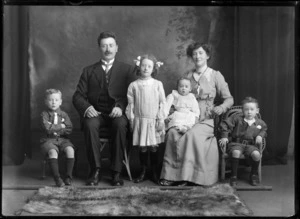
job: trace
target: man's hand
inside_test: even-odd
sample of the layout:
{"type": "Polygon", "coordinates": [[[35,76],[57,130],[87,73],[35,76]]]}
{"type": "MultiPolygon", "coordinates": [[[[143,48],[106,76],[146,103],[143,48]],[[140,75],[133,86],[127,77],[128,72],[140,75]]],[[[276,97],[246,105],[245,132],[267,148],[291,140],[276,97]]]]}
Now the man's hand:
{"type": "Polygon", "coordinates": [[[114,118],[121,117],[122,115],[122,109],[119,107],[114,107],[109,115],[109,117],[114,118]]]}
{"type": "Polygon", "coordinates": [[[100,112],[96,111],[94,107],[92,106],[91,106],[86,113],[86,117],[90,118],[94,117],[98,117],[99,114],[102,114],[100,112]]]}
{"type": "Polygon", "coordinates": [[[228,138],[221,138],[219,141],[220,146],[223,147],[228,143],[228,138]]]}
{"type": "Polygon", "coordinates": [[[256,145],[261,145],[262,143],[262,137],[261,136],[257,136],[255,141],[256,145]]]}
{"type": "Polygon", "coordinates": [[[216,106],[215,108],[214,106],[213,112],[218,115],[221,115],[223,112],[223,108],[220,106],[216,106]]]}

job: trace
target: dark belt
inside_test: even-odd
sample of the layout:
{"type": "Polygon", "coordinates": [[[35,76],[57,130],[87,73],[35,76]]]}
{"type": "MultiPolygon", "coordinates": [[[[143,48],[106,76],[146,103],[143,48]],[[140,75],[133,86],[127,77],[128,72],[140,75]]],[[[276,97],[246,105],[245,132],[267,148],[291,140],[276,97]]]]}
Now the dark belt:
{"type": "Polygon", "coordinates": [[[254,141],[250,139],[246,140],[247,139],[238,138],[234,138],[233,137],[232,142],[240,143],[246,145],[254,145],[254,141]]]}

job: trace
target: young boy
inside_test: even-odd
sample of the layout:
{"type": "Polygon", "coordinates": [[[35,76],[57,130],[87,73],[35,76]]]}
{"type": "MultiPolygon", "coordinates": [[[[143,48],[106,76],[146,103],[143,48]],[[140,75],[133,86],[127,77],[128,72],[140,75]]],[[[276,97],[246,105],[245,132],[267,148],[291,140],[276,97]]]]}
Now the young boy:
{"type": "Polygon", "coordinates": [[[42,112],[41,117],[42,123],[42,127],[45,132],[46,136],[41,139],[41,150],[44,156],[48,156],[50,165],[53,175],[56,186],[61,187],[65,185],[71,185],[72,181],[72,174],[74,163],[74,147],[68,138],[68,136],[72,131],[72,125],[71,121],[69,117],[65,112],[60,109],[62,102],[62,95],[61,91],[54,89],[47,89],[45,97],[45,103],[48,109],[42,112]],[[66,167],[67,169],[66,177],[63,182],[60,176],[59,172],[58,161],[58,154],[62,152],[66,153],[67,161],[66,167]]]}
{"type": "Polygon", "coordinates": [[[221,138],[219,141],[220,145],[223,146],[228,142],[228,134],[231,133],[232,141],[228,145],[228,150],[231,157],[232,171],[232,175],[230,179],[230,186],[237,186],[237,172],[239,160],[240,157],[243,153],[246,157],[250,158],[251,164],[250,184],[254,186],[258,185],[258,168],[261,155],[257,146],[256,145],[262,144],[262,139],[267,136],[267,126],[265,122],[255,116],[259,113],[259,108],[258,101],[251,97],[247,97],[242,101],[243,111],[243,115],[239,114],[232,116],[225,120],[221,122],[220,126],[221,128],[221,138]]]}

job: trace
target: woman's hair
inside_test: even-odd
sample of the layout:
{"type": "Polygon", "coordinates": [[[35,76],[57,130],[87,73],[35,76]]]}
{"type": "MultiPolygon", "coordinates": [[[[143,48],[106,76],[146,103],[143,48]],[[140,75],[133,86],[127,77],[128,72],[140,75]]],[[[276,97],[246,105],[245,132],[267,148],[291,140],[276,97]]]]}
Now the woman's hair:
{"type": "Polygon", "coordinates": [[[106,38],[110,38],[110,37],[114,39],[117,45],[117,41],[115,33],[111,31],[105,31],[101,33],[100,34],[97,39],[98,45],[100,47],[101,40],[106,38]]]}
{"type": "Polygon", "coordinates": [[[177,84],[176,87],[178,88],[180,81],[185,80],[189,81],[191,84],[191,82],[190,78],[189,78],[185,76],[182,77],[181,77],[177,80],[177,84]]]}
{"type": "Polygon", "coordinates": [[[156,75],[157,75],[159,71],[159,67],[156,64],[158,61],[154,55],[150,54],[144,54],[146,55],[142,55],[140,60],[140,64],[138,69],[136,73],[137,76],[141,76],[141,72],[140,69],[142,62],[144,59],[148,59],[152,61],[153,63],[153,71],[151,75],[152,77],[156,77],[156,75]]]}
{"type": "Polygon", "coordinates": [[[257,100],[258,99],[256,99],[252,97],[248,97],[244,98],[245,99],[241,102],[242,106],[243,106],[248,103],[255,103],[257,107],[258,108],[259,108],[259,104],[257,100]]]}
{"type": "Polygon", "coordinates": [[[62,96],[62,92],[61,91],[57,89],[54,89],[50,88],[52,89],[47,89],[45,92],[45,99],[47,99],[49,95],[54,94],[60,94],[61,98],[62,96]]]}
{"type": "Polygon", "coordinates": [[[186,52],[187,56],[191,58],[193,57],[193,51],[200,48],[201,46],[206,53],[208,57],[209,55],[209,59],[207,60],[210,60],[212,55],[212,49],[211,45],[205,43],[195,42],[193,43],[192,43],[187,47],[186,52]]]}

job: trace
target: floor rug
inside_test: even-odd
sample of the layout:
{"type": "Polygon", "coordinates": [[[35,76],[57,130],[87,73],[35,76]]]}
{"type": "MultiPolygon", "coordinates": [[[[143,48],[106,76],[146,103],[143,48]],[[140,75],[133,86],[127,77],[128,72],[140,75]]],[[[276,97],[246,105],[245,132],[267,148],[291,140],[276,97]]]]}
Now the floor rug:
{"type": "Polygon", "coordinates": [[[219,184],[211,187],[192,187],[189,189],[174,189],[166,190],[159,187],[125,187],[110,189],[85,189],[73,187],[65,187],[61,188],[53,187],[48,187],[40,188],[37,192],[27,203],[21,210],[32,214],[45,215],[53,215],[100,216],[248,216],[253,214],[235,193],[234,189],[229,184],[219,184]]]}

